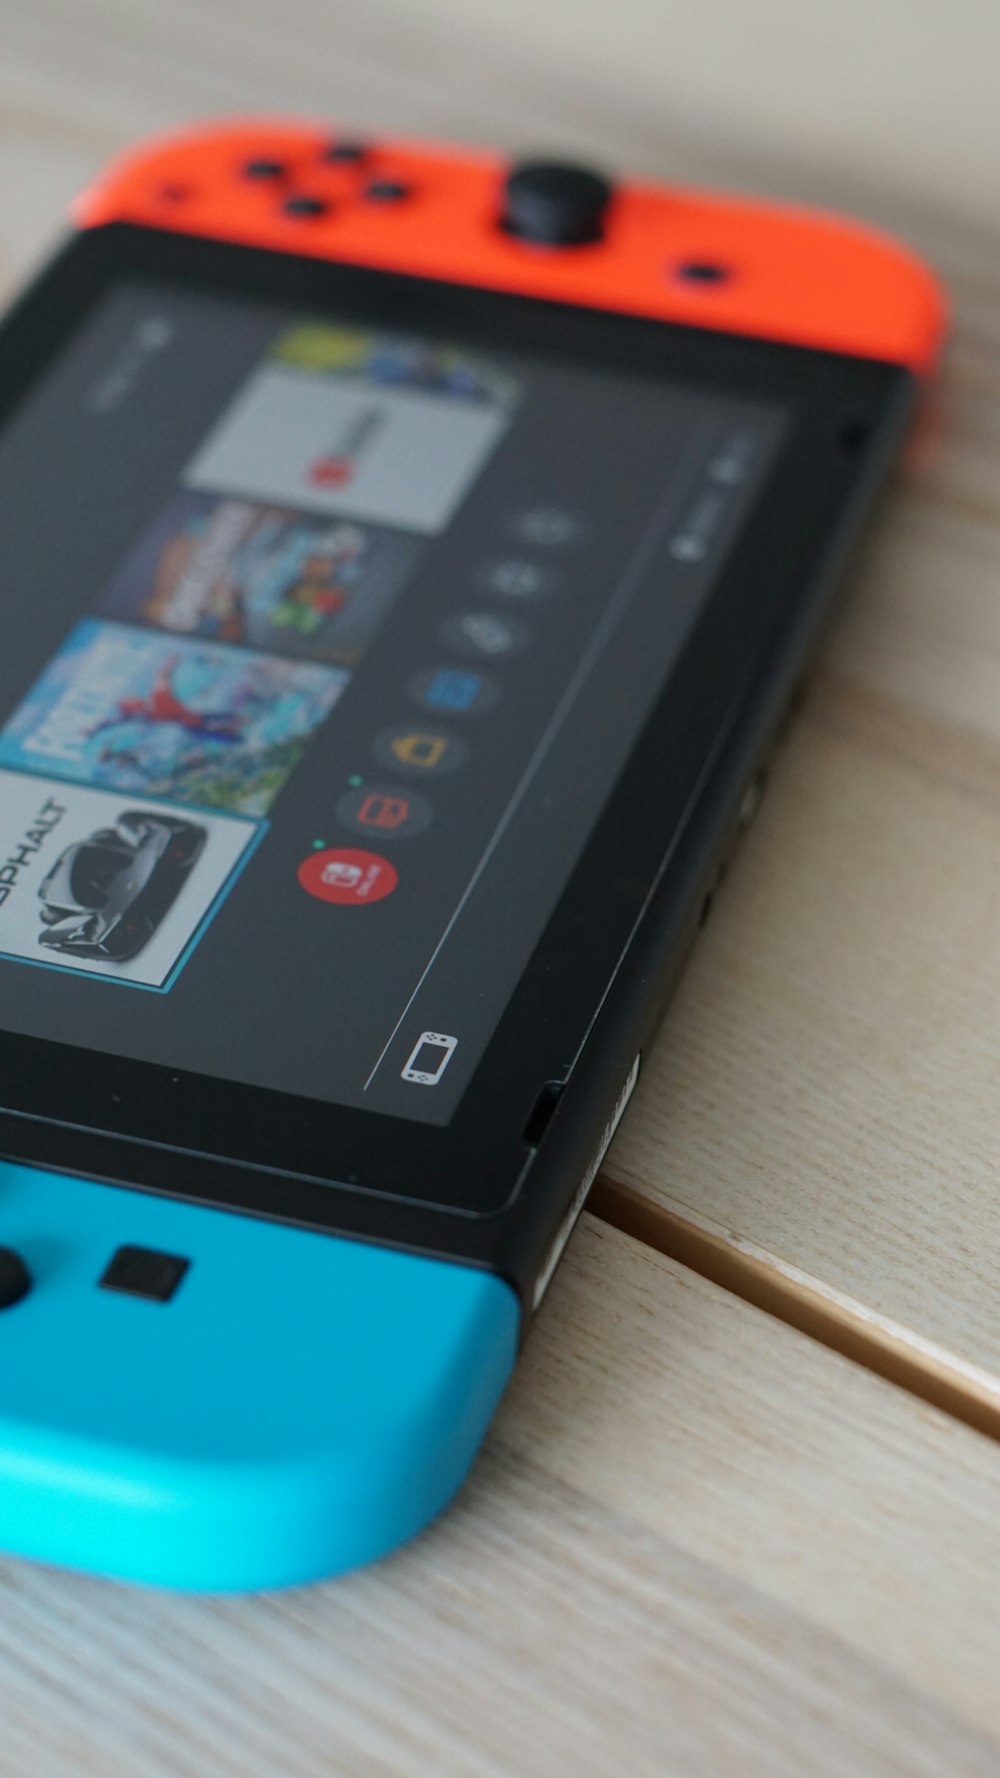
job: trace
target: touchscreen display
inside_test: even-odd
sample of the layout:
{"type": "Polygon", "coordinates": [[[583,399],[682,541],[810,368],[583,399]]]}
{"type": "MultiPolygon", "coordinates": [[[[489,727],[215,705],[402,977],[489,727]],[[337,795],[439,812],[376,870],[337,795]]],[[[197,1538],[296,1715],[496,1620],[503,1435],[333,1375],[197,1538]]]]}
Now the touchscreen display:
{"type": "Polygon", "coordinates": [[[787,420],[779,408],[450,338],[370,329],[348,315],[308,314],[134,283],[105,296],[0,436],[3,645],[0,655],[0,993],[6,1030],[322,1101],[436,1124],[450,1120],[776,454],[787,420]]]}

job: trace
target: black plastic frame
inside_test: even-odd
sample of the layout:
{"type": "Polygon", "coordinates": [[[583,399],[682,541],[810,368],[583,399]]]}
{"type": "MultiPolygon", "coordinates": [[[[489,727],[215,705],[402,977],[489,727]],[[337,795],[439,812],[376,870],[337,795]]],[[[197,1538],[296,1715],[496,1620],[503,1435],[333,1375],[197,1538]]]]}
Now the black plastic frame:
{"type": "Polygon", "coordinates": [[[773,473],[580,860],[451,1124],[444,1128],[340,1108],[0,1032],[0,1154],[66,1171],[488,1265],[508,1275],[526,1295],[602,1132],[635,1052],[649,1040],[679,969],[739,799],[811,643],[837,568],[899,444],[916,385],[901,367],[113,224],[74,238],[16,308],[0,335],[0,423],[95,301],[120,280],[149,279],[200,291],[355,316],[369,324],[442,332],[471,343],[583,365],[594,363],[733,397],[765,400],[787,409],[792,423],[773,473]],[[537,1150],[524,1139],[524,1127],[541,1088],[552,1079],[567,1082],[537,1150]]]}

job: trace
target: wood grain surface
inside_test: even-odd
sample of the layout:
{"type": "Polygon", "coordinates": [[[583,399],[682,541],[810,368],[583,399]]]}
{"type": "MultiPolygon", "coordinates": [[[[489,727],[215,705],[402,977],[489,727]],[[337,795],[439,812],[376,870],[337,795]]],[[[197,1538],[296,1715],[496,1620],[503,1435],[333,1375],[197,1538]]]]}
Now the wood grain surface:
{"type": "Polygon", "coordinates": [[[943,269],[955,304],[956,332],[938,405],[889,499],[816,683],[642,1081],[595,1203],[646,1243],[587,1218],[548,1300],[485,1456],[458,1505],[416,1545],[366,1575],[270,1600],[194,1601],[135,1592],[17,1564],[0,1565],[0,1775],[393,1776],[703,1778],[992,1778],[1000,1770],[999,1449],[959,1420],[1000,1433],[1000,1318],[994,1177],[1000,1138],[1000,271],[1000,134],[995,123],[1000,11],[994,0],[718,0],[546,0],[364,0],[0,0],[0,282],[9,289],[52,244],[71,194],[114,152],[142,133],[220,112],[286,111],[379,128],[581,154],[646,175],[779,194],[854,212],[904,234],[943,269]]]}
{"type": "MultiPolygon", "coordinates": [[[[769,794],[646,1071],[634,1110],[608,1162],[608,1178],[631,1187],[664,1212],[659,1229],[644,1221],[645,1236],[693,1260],[699,1237],[726,1247],[741,1262],[728,1280],[805,1326],[812,1316],[886,1368],[1000,1436],[1000,873],[1000,310],[997,267],[984,243],[964,259],[954,245],[954,336],[937,405],[883,511],[812,693],[772,775],[769,794]],[[760,1289],[759,1266],[770,1267],[770,1289],[760,1289]]],[[[637,1227],[634,1204],[612,1192],[601,1206],[624,1226],[637,1227]]]]}
{"type": "Polygon", "coordinates": [[[196,1600],[130,1590],[22,1565],[0,1565],[0,1771],[7,1778],[129,1773],[129,1778],[274,1778],[396,1778],[612,1778],[993,1778],[1000,1766],[1000,1698],[995,1681],[1000,1602],[983,1577],[1000,1564],[996,1447],[989,1441],[620,1234],[586,1218],[548,1298],[483,1459],[459,1503],[416,1544],[370,1572],[268,1599],[196,1600]]]}

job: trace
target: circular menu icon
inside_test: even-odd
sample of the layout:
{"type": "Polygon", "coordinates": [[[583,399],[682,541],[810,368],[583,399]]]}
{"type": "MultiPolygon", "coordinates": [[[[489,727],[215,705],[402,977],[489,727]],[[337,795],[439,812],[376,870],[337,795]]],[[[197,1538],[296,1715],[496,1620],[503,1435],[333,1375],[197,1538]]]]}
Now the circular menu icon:
{"type": "Polygon", "coordinates": [[[383,840],[411,837],[423,831],[431,821],[434,810],[427,799],[409,788],[364,785],[349,790],[337,801],[337,817],[348,826],[365,835],[383,840]]]}
{"type": "Polygon", "coordinates": [[[487,657],[500,657],[517,652],[527,645],[530,633],[527,626],[517,618],[507,613],[471,611],[454,615],[446,621],[442,629],[442,635],[448,646],[462,653],[475,654],[487,657]]]}
{"type": "Polygon", "coordinates": [[[362,905],[379,901],[392,893],[398,884],[398,873],[388,860],[376,853],[354,848],[322,848],[314,851],[302,861],[297,873],[300,886],[319,900],[342,905],[362,905]]]}
{"type": "Polygon", "coordinates": [[[410,696],[428,710],[454,716],[482,712],[491,708],[497,703],[500,694],[497,686],[483,674],[464,667],[443,666],[417,674],[410,682],[409,689],[410,696]]]}
{"type": "Polygon", "coordinates": [[[580,541],[585,531],[584,523],[578,514],[560,507],[540,504],[526,509],[516,516],[512,529],[527,544],[555,549],[571,546],[580,541]]]}
{"type": "Polygon", "coordinates": [[[477,583],[488,592],[517,601],[530,601],[553,592],[560,583],[562,577],[556,570],[527,559],[512,557],[485,562],[477,571],[477,583]]]}
{"type": "Polygon", "coordinates": [[[408,723],[381,731],[373,742],[373,752],[381,764],[393,771],[401,770],[419,776],[445,775],[459,768],[468,759],[470,751],[468,743],[460,737],[438,728],[425,728],[408,723]]]}

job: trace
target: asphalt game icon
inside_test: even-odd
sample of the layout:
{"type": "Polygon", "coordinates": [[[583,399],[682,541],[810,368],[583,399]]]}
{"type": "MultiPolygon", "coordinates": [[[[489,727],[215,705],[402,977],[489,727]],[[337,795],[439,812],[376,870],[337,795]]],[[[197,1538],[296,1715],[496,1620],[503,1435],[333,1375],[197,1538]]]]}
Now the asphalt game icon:
{"type": "Polygon", "coordinates": [[[123,811],[114,826],[100,828],[81,841],[69,846],[57,859],[38,889],[44,926],[38,942],[48,950],[117,963],[132,961],[152,938],[205,846],[207,829],[185,819],[138,810],[123,811]]]}
{"type": "Polygon", "coordinates": [[[0,958],[161,991],[167,990],[213,917],[265,829],[263,823],[210,810],[194,810],[24,772],[0,770],[0,958]]]}

